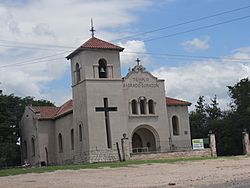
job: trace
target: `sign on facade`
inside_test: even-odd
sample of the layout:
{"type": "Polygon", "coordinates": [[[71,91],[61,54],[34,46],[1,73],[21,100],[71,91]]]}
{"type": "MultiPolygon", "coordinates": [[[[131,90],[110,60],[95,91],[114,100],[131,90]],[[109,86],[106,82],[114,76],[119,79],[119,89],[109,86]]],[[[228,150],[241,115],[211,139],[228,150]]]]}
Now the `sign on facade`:
{"type": "Polygon", "coordinates": [[[192,142],[193,150],[204,149],[204,144],[203,139],[192,139],[192,142]]]}

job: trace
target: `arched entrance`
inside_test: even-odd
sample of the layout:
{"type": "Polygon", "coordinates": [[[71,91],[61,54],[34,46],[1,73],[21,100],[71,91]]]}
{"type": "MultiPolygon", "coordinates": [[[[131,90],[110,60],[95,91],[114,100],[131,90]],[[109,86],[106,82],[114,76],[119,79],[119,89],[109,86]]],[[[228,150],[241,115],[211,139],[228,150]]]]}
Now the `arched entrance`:
{"type": "Polygon", "coordinates": [[[157,150],[157,144],[158,136],[157,132],[150,126],[144,125],[136,128],[132,135],[132,152],[135,153],[139,153],[156,152],[157,150]]]}

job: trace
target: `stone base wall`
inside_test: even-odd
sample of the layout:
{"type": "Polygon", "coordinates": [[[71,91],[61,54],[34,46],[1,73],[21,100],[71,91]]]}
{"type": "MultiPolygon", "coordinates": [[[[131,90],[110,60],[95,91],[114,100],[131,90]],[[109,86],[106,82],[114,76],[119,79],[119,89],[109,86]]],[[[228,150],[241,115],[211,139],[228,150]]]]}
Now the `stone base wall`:
{"type": "Polygon", "coordinates": [[[72,159],[68,159],[62,160],[52,164],[51,162],[50,165],[56,165],[71,164],[76,163],[74,164],[81,163],[89,163],[106,162],[110,162],[119,161],[119,158],[118,153],[116,149],[100,149],[96,150],[92,150],[84,152],[83,152],[79,155],[74,155],[72,159]]]}
{"type": "Polygon", "coordinates": [[[160,153],[142,154],[131,154],[130,160],[142,160],[159,159],[173,158],[178,157],[194,157],[198,156],[203,157],[211,157],[211,152],[210,148],[206,148],[208,149],[200,150],[192,150],[188,151],[174,152],[160,153]]]}
{"type": "Polygon", "coordinates": [[[101,150],[92,150],[88,152],[89,154],[88,160],[87,161],[88,163],[103,162],[108,162],[119,161],[119,158],[118,153],[116,149],[103,149],[101,150]]]}
{"type": "Polygon", "coordinates": [[[74,160],[74,163],[90,163],[103,162],[107,162],[118,161],[119,159],[118,153],[116,149],[99,149],[97,150],[92,150],[84,152],[82,152],[80,156],[76,156],[74,160]]]}

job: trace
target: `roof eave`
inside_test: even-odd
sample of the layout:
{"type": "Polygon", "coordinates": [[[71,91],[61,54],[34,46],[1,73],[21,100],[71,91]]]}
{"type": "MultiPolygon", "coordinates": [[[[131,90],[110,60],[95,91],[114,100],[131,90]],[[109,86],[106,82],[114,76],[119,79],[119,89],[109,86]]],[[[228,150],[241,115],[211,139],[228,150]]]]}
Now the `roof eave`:
{"type": "Polygon", "coordinates": [[[185,104],[167,104],[167,106],[191,106],[192,104],[193,103],[189,103],[185,104]]]}
{"type": "Polygon", "coordinates": [[[110,48],[92,48],[80,47],[78,48],[67,56],[65,57],[67,60],[71,59],[81,51],[86,50],[106,50],[117,51],[121,52],[125,49],[121,47],[116,49],[110,48]]]}

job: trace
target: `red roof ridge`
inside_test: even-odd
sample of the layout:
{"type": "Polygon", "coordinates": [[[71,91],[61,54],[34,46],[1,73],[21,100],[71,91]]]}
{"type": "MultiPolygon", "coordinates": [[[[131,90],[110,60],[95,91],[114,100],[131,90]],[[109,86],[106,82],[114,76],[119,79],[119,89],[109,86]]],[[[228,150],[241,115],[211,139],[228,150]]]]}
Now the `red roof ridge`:
{"type": "Polygon", "coordinates": [[[92,37],[88,40],[75,50],[66,57],[68,59],[70,59],[81,51],[85,49],[100,49],[115,50],[122,51],[125,49],[121,47],[113,44],[109,42],[103,40],[95,37],[92,37]]]}
{"type": "Polygon", "coordinates": [[[187,101],[177,99],[169,97],[164,98],[166,99],[166,105],[169,106],[189,106],[193,103],[191,103],[187,101]]]}
{"type": "Polygon", "coordinates": [[[47,120],[51,119],[55,119],[62,116],[67,114],[73,111],[73,100],[71,99],[67,101],[64,104],[59,107],[51,106],[29,106],[29,107],[34,113],[38,115],[38,119],[42,120],[43,119],[47,119],[47,120]]]}
{"type": "Polygon", "coordinates": [[[38,119],[53,119],[54,117],[57,113],[60,108],[59,107],[51,106],[29,106],[29,107],[38,117],[38,119]]]}
{"type": "Polygon", "coordinates": [[[67,101],[61,106],[60,107],[56,115],[56,117],[59,117],[72,111],[73,109],[73,100],[71,99],[67,101]]]}

